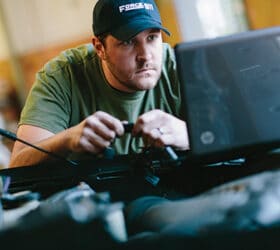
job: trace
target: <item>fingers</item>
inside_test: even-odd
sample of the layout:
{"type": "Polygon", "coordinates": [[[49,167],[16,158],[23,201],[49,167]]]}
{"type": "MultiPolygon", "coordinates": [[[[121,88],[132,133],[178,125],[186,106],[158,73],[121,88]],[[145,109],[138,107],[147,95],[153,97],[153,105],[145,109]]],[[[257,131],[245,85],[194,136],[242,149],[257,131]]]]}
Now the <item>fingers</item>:
{"type": "Polygon", "coordinates": [[[137,136],[142,136],[145,145],[148,146],[162,147],[165,146],[173,146],[181,150],[189,149],[189,143],[187,134],[187,130],[185,122],[171,115],[160,110],[152,110],[140,116],[136,122],[132,131],[132,135],[137,136]]]}
{"type": "Polygon", "coordinates": [[[164,147],[165,143],[165,136],[167,136],[163,134],[159,128],[155,128],[145,133],[143,131],[142,136],[145,146],[163,147],[164,147]]]}
{"type": "Polygon", "coordinates": [[[110,138],[117,136],[115,135],[120,136],[124,134],[124,128],[122,122],[118,119],[104,112],[100,111],[98,111],[87,119],[88,123],[92,128],[96,129],[97,133],[103,137],[109,136],[110,138]]]}
{"type": "Polygon", "coordinates": [[[154,129],[160,128],[162,124],[164,121],[164,115],[168,115],[166,114],[160,110],[152,110],[140,116],[137,120],[132,131],[132,135],[135,136],[143,134],[149,134],[154,129]]]}
{"type": "Polygon", "coordinates": [[[110,145],[114,141],[116,137],[124,134],[124,129],[123,125],[121,121],[108,114],[104,112],[99,111],[88,117],[73,130],[77,134],[75,135],[73,134],[74,146],[73,147],[75,152],[85,151],[95,153],[99,153],[110,145]]]}
{"type": "Polygon", "coordinates": [[[166,116],[170,116],[169,115],[160,110],[152,110],[140,116],[137,120],[132,131],[132,135],[135,136],[141,136],[143,139],[145,146],[149,146],[162,147],[167,143],[168,128],[165,128],[165,124],[166,116]]]}

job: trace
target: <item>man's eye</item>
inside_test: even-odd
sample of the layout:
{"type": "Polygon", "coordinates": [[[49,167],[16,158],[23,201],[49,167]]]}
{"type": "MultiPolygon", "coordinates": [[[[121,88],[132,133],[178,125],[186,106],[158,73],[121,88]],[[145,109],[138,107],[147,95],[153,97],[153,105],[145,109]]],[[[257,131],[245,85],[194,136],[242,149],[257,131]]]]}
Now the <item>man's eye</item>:
{"type": "Polygon", "coordinates": [[[134,44],[133,43],[133,41],[131,40],[127,40],[129,41],[123,41],[122,44],[126,46],[134,44]]]}
{"type": "Polygon", "coordinates": [[[155,40],[157,37],[157,35],[149,35],[148,40],[151,41],[155,40]]]}

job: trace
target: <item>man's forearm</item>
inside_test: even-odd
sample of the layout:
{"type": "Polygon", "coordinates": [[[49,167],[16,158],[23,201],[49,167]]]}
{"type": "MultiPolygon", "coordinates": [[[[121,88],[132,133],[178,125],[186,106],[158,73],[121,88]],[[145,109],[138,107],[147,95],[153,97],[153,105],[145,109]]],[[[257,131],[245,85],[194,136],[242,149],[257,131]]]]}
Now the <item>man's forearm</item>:
{"type": "MultiPolygon", "coordinates": [[[[17,150],[14,152],[12,154],[10,162],[9,167],[29,166],[38,164],[42,162],[53,160],[60,157],[64,158],[70,151],[67,146],[68,144],[67,133],[68,132],[64,131],[60,133],[34,144],[37,147],[42,149],[47,152],[40,151],[40,150],[24,144],[24,147],[21,147],[21,150],[17,150]]],[[[21,142],[16,142],[17,144],[21,142]]]]}

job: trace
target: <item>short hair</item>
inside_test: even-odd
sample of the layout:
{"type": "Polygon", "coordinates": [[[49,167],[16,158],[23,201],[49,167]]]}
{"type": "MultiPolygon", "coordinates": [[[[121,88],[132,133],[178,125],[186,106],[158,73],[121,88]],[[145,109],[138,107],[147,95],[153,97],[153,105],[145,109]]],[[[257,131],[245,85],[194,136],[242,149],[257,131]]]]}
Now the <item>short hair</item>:
{"type": "Polygon", "coordinates": [[[104,47],[106,46],[105,41],[105,40],[108,36],[110,33],[106,33],[108,32],[101,34],[97,36],[97,37],[104,47]]]}

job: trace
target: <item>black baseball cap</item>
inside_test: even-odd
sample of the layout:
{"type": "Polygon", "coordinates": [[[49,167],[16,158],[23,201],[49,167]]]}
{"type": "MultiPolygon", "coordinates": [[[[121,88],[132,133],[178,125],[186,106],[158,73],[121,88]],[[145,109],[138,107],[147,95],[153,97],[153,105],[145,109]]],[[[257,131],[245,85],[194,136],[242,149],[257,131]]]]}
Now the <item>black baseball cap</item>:
{"type": "Polygon", "coordinates": [[[96,4],[93,11],[93,32],[96,37],[103,34],[109,33],[113,36],[119,40],[126,41],[130,39],[136,35],[140,32],[152,28],[157,28],[163,30],[166,34],[170,35],[170,32],[166,28],[162,26],[161,19],[157,6],[153,0],[99,0],[96,4]]]}

